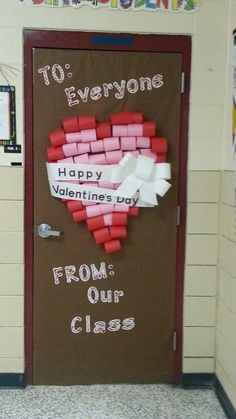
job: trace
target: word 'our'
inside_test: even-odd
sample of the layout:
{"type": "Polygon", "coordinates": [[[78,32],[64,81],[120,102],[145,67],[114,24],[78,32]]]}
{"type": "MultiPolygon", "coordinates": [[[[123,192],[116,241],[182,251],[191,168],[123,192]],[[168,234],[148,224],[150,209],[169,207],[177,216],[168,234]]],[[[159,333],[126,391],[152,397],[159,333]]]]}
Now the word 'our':
{"type": "Polygon", "coordinates": [[[96,287],[92,286],[88,289],[87,293],[87,297],[89,302],[93,304],[95,304],[100,301],[104,303],[110,303],[114,302],[115,303],[119,303],[120,301],[120,297],[124,297],[124,292],[121,290],[113,290],[115,291],[109,290],[103,290],[99,291],[96,287]]]}

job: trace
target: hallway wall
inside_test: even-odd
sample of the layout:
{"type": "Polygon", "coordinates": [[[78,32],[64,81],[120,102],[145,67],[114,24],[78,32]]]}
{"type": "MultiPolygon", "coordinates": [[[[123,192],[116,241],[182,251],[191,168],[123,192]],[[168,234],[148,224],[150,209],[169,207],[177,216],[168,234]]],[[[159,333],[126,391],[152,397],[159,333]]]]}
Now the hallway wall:
{"type": "MultiPolygon", "coordinates": [[[[218,233],[220,190],[221,148],[224,129],[226,62],[227,28],[230,2],[223,0],[203,0],[200,12],[174,14],[163,12],[152,13],[112,11],[105,9],[93,10],[84,6],[80,10],[30,7],[23,6],[16,0],[9,2],[0,0],[0,22],[2,30],[0,32],[0,48],[1,62],[14,66],[19,70],[18,76],[11,79],[11,83],[16,86],[17,126],[18,142],[24,143],[23,86],[22,28],[32,28],[143,33],[187,34],[192,35],[192,60],[188,172],[188,204],[185,282],[183,372],[214,372],[215,350],[216,286],[216,270],[218,254],[218,233]]],[[[24,169],[19,167],[0,167],[0,360],[0,372],[24,372],[24,347],[23,286],[24,282],[23,267],[23,185],[24,169]]],[[[0,74],[0,84],[6,83],[0,74]]],[[[0,151],[0,159],[5,160],[0,151]]]]}
{"type": "Polygon", "coordinates": [[[228,70],[226,98],[226,114],[224,143],[223,166],[221,188],[220,223],[220,242],[219,265],[218,291],[217,312],[216,345],[216,373],[220,381],[230,398],[235,408],[236,408],[236,325],[236,306],[235,302],[236,294],[236,154],[233,154],[232,139],[232,75],[233,77],[232,66],[233,49],[232,34],[233,30],[236,29],[236,6],[235,1],[231,1],[230,22],[228,26],[228,70]]]}

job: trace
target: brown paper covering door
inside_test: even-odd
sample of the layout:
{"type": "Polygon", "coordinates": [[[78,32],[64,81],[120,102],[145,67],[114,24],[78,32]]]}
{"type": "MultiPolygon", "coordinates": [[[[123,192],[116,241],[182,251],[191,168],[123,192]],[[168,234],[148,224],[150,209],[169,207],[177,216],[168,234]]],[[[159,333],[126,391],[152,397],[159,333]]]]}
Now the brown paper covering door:
{"type": "MultiPolygon", "coordinates": [[[[63,238],[43,239],[35,236],[34,249],[34,263],[33,384],[56,384],[61,385],[107,383],[167,383],[172,381],[173,359],[172,335],[174,328],[176,246],[176,213],[178,186],[179,128],[181,91],[181,54],[145,52],[43,49],[35,49],[33,57],[34,67],[33,107],[34,153],[34,224],[47,223],[64,233],[63,238]],[[108,255],[96,244],[84,224],[74,224],[70,215],[62,202],[50,196],[45,166],[46,156],[45,148],[49,145],[48,133],[59,127],[63,119],[75,115],[95,115],[98,121],[105,121],[113,114],[125,110],[144,113],[145,120],[158,121],[158,135],[167,137],[169,146],[168,159],[172,166],[172,187],[166,196],[159,200],[159,207],[142,209],[139,217],[129,217],[128,234],[121,252],[108,255]],[[132,94],[125,89],[122,99],[115,97],[116,90],[111,90],[109,96],[94,100],[89,96],[84,102],[76,91],[85,92],[85,87],[103,86],[103,83],[119,83],[133,79],[139,81],[141,77],[152,77],[156,74],[163,75],[164,85],[160,88],[140,90],[132,94]],[[99,293],[103,290],[112,290],[113,298],[115,289],[124,293],[117,302],[97,302],[93,305],[88,299],[87,293],[90,286],[96,287],[99,293]],[[66,282],[64,266],[75,265],[78,278],[80,268],[91,273],[90,279],[66,282]],[[91,265],[100,268],[103,261],[108,278],[92,280],[91,265]],[[53,78],[51,70],[54,64],[59,64],[64,70],[64,80],[60,83],[53,78]],[[73,86],[79,104],[69,106],[64,90],[73,86]],[[120,330],[111,332],[107,327],[112,319],[120,319],[120,330]],[[94,333],[94,327],[99,320],[106,323],[106,333],[94,333]],[[55,267],[63,267],[58,286],[54,284],[53,271],[55,267]],[[80,319],[77,323],[82,329],[80,333],[71,333],[71,321],[76,317],[80,319]],[[47,85],[41,70],[49,65],[47,85]],[[133,320],[135,327],[129,326],[133,320]],[[128,330],[124,329],[128,321],[128,330]]],[[[57,68],[56,77],[61,77],[57,68]]]]}

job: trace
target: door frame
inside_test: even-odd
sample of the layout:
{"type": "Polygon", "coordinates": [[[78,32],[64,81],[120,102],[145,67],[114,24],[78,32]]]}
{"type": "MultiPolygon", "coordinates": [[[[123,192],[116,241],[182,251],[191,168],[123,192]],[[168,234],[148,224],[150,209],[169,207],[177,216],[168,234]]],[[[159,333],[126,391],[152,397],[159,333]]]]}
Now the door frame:
{"type": "Polygon", "coordinates": [[[25,239],[25,334],[26,384],[32,384],[33,368],[33,288],[34,284],[33,275],[34,237],[33,212],[33,190],[34,185],[33,172],[33,58],[32,49],[36,48],[109,50],[114,51],[132,51],[178,53],[182,53],[182,70],[185,74],[185,89],[181,97],[179,157],[179,180],[178,203],[181,209],[180,218],[180,224],[177,228],[176,257],[175,307],[175,329],[177,333],[177,346],[174,357],[173,382],[177,384],[180,380],[182,365],[183,315],[183,291],[185,256],[186,205],[187,171],[187,156],[188,134],[191,55],[191,36],[183,35],[169,35],[149,34],[141,35],[129,33],[112,33],[69,31],[56,31],[25,29],[23,33],[24,49],[24,80],[25,120],[25,239]]]}

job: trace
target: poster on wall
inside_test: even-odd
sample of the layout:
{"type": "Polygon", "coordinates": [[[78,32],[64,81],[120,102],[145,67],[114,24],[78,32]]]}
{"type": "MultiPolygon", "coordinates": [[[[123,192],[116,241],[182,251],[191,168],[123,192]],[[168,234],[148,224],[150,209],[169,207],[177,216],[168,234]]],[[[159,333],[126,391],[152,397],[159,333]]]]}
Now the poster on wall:
{"type": "Polygon", "coordinates": [[[31,6],[40,6],[63,7],[70,7],[78,8],[85,5],[95,8],[107,7],[113,10],[138,10],[157,11],[180,12],[193,12],[199,10],[201,4],[201,0],[18,0],[23,4],[31,6]]]}
{"type": "Polygon", "coordinates": [[[0,165],[8,166],[15,165],[21,165],[21,162],[18,162],[19,158],[18,157],[21,152],[21,145],[17,144],[16,127],[16,119],[15,96],[15,86],[9,85],[0,85],[0,165]],[[15,158],[11,157],[14,156],[15,158]]]}

